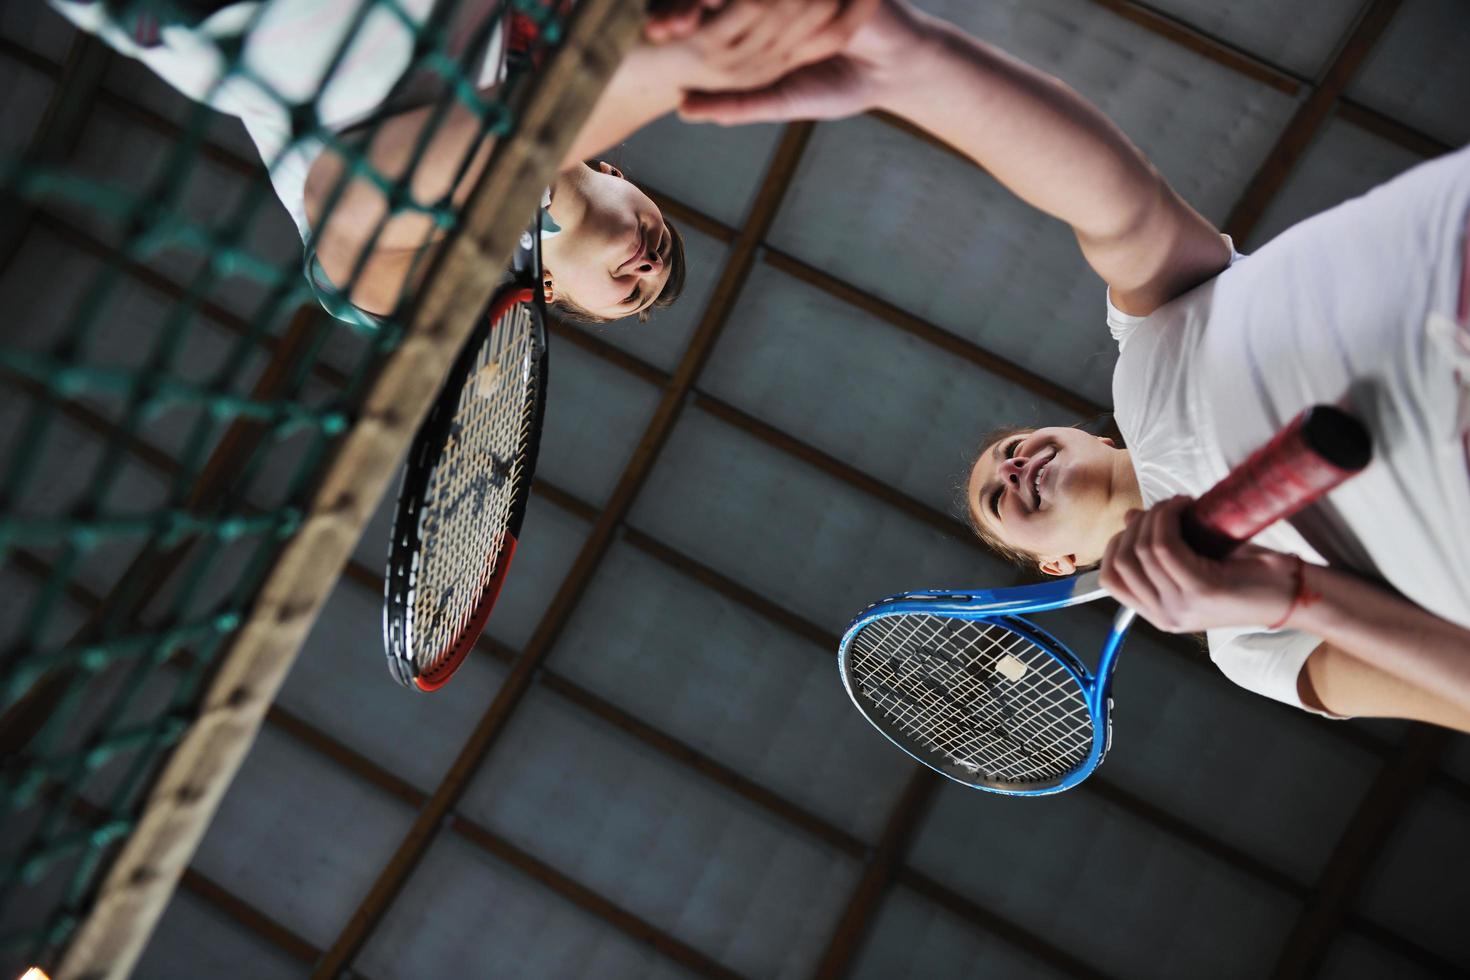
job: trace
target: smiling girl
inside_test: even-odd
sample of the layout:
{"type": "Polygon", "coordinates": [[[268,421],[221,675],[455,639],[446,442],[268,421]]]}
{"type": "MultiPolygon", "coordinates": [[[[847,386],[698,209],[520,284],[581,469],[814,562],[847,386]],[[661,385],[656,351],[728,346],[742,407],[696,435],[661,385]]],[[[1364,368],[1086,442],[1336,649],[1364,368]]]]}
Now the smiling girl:
{"type": "Polygon", "coordinates": [[[1470,205],[1470,149],[1452,153],[1292,228],[1248,258],[1176,193],[1119,129],[1064,84],[896,0],[889,0],[842,54],[747,93],[691,95],[683,106],[686,116],[729,123],[796,118],[834,118],[876,108],[904,118],[963,152],[1025,201],[1070,225],[1089,264],[1106,284],[1106,320],[1120,351],[1113,386],[1116,420],[1127,447],[1073,428],[1018,430],[985,441],[966,481],[966,509],[976,532],[1003,552],[1047,574],[1064,575],[1100,562],[1104,587],[1161,628],[1176,632],[1208,631],[1212,658],[1233,681],[1263,695],[1322,714],[1414,717],[1470,731],[1470,484],[1464,442],[1470,423],[1470,298],[1465,241],[1470,205]],[[1338,402],[1359,417],[1374,435],[1375,460],[1366,471],[1288,525],[1276,525],[1224,562],[1200,558],[1180,538],[1179,512],[1309,404],[1338,402]]]}

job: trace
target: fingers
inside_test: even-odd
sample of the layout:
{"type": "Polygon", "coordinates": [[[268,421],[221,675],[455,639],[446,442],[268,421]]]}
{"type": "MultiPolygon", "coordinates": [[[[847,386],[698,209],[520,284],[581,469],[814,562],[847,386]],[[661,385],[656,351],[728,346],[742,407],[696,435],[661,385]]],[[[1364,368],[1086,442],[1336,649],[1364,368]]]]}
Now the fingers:
{"type": "Polygon", "coordinates": [[[784,81],[762,89],[734,92],[689,92],[684,95],[678,110],[679,118],[689,122],[707,122],[727,126],[766,122],[784,121],[796,117],[791,113],[784,92],[784,81]]]}
{"type": "Polygon", "coordinates": [[[699,27],[702,19],[707,13],[720,9],[725,0],[668,0],[652,5],[644,31],[645,38],[652,43],[665,43],[690,37],[699,27]]]}
{"type": "Polygon", "coordinates": [[[1168,631],[1186,631],[1186,613],[1193,599],[1206,585],[1191,564],[1192,555],[1179,530],[1180,514],[1190,501],[1181,497],[1159,504],[1144,514],[1130,513],[1127,527],[1110,544],[1104,558],[1102,584],[1122,602],[1134,609],[1159,628],[1168,631]]]}
{"type": "Polygon", "coordinates": [[[688,92],[684,96],[679,109],[680,118],[693,122],[711,122],[724,125],[785,121],[797,119],[827,119],[848,115],[862,105],[864,94],[841,59],[837,58],[795,70],[769,85],[746,91],[718,92],[688,92]]]}
{"type": "Polygon", "coordinates": [[[1143,512],[1130,511],[1126,517],[1126,527],[1112,538],[1107,546],[1102,559],[1101,584],[1118,600],[1146,617],[1160,605],[1158,591],[1139,558],[1139,536],[1146,524],[1143,512]]]}

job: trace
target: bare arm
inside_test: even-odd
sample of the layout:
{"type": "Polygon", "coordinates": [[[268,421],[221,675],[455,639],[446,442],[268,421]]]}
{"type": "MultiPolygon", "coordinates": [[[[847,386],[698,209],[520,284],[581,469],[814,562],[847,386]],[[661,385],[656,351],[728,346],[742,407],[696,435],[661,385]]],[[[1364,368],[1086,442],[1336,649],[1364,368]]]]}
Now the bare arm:
{"type": "Polygon", "coordinates": [[[1184,202],[1116,126],[1066,85],[944,22],[915,11],[900,0],[888,0],[840,58],[801,70],[765,89],[749,93],[697,95],[685,101],[686,116],[726,123],[793,118],[834,118],[876,108],[903,117],[968,156],[1026,202],[1071,226],[1087,260],[1112,290],[1114,300],[1127,312],[1145,314],[1221,270],[1229,261],[1229,251],[1217,230],[1184,202]]]}
{"type": "Polygon", "coordinates": [[[1470,732],[1470,631],[1440,618],[1386,590],[1341,571],[1307,565],[1302,596],[1286,625],[1324,639],[1302,668],[1310,690],[1327,710],[1337,714],[1413,718],[1470,732]]]}

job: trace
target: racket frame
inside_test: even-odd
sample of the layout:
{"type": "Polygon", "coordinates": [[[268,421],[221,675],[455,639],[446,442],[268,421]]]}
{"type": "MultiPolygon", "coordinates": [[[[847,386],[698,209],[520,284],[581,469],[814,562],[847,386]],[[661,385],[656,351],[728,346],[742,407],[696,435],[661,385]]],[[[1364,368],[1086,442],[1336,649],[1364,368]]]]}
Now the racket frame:
{"type": "Polygon", "coordinates": [[[1043,628],[1020,615],[1069,608],[1107,596],[1099,584],[1100,572],[1093,571],[1068,579],[1028,586],[966,591],[923,590],[900,593],[873,604],[856,617],[842,636],[838,659],[839,675],[850,699],[872,726],[909,756],[942,775],[965,786],[1011,796],[1043,796],[1064,792],[1082,781],[1103,762],[1112,740],[1112,680],[1119,653],[1135,612],[1125,607],[1119,609],[1101,652],[1095,672],[1088,669],[1072,651],[1043,628]],[[849,650],[859,631],[876,620],[899,615],[925,615],[999,625],[1027,639],[1049,655],[1079,684],[1090,719],[1094,739],[1088,756],[1077,767],[1053,781],[1019,789],[1014,783],[989,780],[943,758],[939,753],[900,731],[893,731],[881,715],[876,717],[854,690],[849,672],[849,650]]]}
{"type": "Polygon", "coordinates": [[[401,684],[422,692],[432,692],[444,686],[478,641],[498,598],[516,550],[539,449],[549,370],[543,303],[539,289],[525,281],[537,279],[540,267],[539,234],[532,230],[533,248],[517,256],[515,282],[502,286],[450,370],[442,390],[415,437],[399,489],[384,583],[383,636],[390,671],[401,684]],[[495,554],[495,568],[457,639],[432,670],[420,673],[409,645],[420,540],[420,509],[436,459],[444,448],[459,405],[459,397],[481,349],[500,318],[518,304],[527,304],[532,322],[532,342],[540,351],[534,362],[534,419],[524,451],[523,477],[506,519],[505,540],[495,554]]]}

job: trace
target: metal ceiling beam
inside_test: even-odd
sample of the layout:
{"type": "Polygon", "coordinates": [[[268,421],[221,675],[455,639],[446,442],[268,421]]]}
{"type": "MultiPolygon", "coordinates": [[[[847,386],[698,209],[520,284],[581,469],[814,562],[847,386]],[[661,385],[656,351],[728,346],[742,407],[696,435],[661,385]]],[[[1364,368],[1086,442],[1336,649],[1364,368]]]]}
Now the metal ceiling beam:
{"type": "Polygon", "coordinates": [[[906,866],[895,871],[894,884],[910,889],[955,917],[973,922],[984,931],[1001,937],[1033,957],[1067,975],[1092,980],[1107,980],[1108,975],[1092,964],[1050,943],[1044,936],[1019,927],[957,892],[906,866]]]}
{"type": "MultiPolygon", "coordinates": [[[[72,41],[65,63],[54,75],[55,88],[23,158],[26,163],[52,165],[64,162],[74,151],[92,107],[102,76],[111,58],[111,49],[88,34],[77,34],[72,41]]],[[[0,275],[5,272],[21,249],[37,210],[34,204],[17,198],[6,189],[0,187],[0,198],[11,212],[0,229],[0,275]]],[[[23,61],[34,68],[33,58],[23,61]]]]}
{"type": "Polygon", "coordinates": [[[1282,187],[1302,155],[1330,116],[1334,106],[1399,8],[1401,0],[1370,0],[1339,51],[1329,64],[1321,79],[1298,109],[1248,185],[1226,221],[1223,230],[1238,242],[1244,243],[1282,187]]]}
{"type": "Polygon", "coordinates": [[[255,935],[299,962],[310,966],[320,955],[320,949],[192,867],[185,870],[180,879],[180,887],[206,902],[255,935]]]}
{"type": "Polygon", "coordinates": [[[1412,730],[1395,757],[1385,764],[1366,792],[1335,847],[1277,960],[1272,980],[1302,980],[1315,976],[1332,943],[1355,904],[1366,876],[1393,833],[1404,812],[1417,800],[1451,738],[1447,730],[1418,725],[1412,730]]]}
{"type": "MultiPolygon", "coordinates": [[[[446,814],[445,826],[470,843],[544,885],[563,898],[598,917],[638,941],[648,943],[675,962],[703,976],[732,980],[738,976],[695,948],[656,927],[477,823],[457,814],[446,814]]],[[[337,739],[278,706],[273,706],[267,722],[384,792],[417,808],[428,804],[430,796],[337,739]]],[[[316,970],[320,970],[323,959],[316,960],[316,970]]]]}
{"type": "Polygon", "coordinates": [[[727,263],[696,331],[607,504],[519,659],[443,780],[316,971],[316,980],[329,980],[346,967],[403,886],[529,688],[534,675],[578,603],[679,418],[688,392],[705,364],[754,261],[756,247],[764,237],[793,176],[812,129],[811,123],[788,125],[762,181],[746,225],[732,245],[727,263]]]}
{"type": "Polygon", "coordinates": [[[865,863],[864,871],[852,892],[813,975],[816,980],[835,980],[847,974],[866,937],[869,926],[938,790],[942,778],[927,768],[916,767],[891,812],[879,841],[865,863]]]}
{"type": "Polygon", "coordinates": [[[1245,76],[1289,95],[1296,95],[1303,81],[1292,72],[1271,63],[1248,51],[1198,29],[1178,18],[1162,12],[1149,5],[1131,0],[1090,0],[1094,5],[1104,8],[1152,33],[1245,76]]]}

